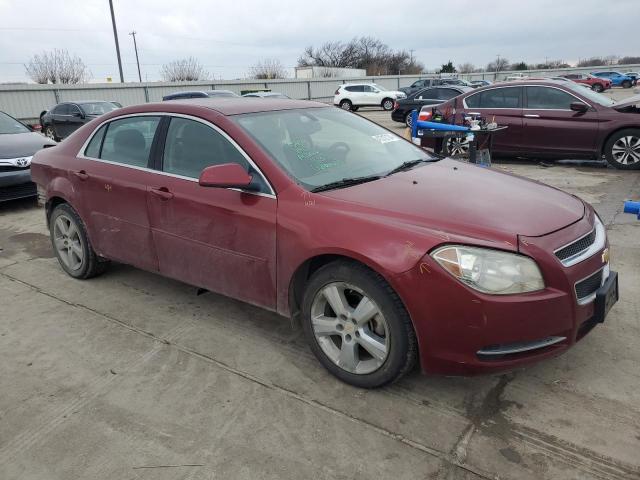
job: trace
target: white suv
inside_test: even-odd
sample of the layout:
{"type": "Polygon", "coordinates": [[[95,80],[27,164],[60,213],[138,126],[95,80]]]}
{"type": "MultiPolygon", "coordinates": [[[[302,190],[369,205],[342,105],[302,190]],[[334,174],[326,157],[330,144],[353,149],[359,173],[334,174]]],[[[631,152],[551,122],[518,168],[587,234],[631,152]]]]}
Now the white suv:
{"type": "Polygon", "coordinates": [[[384,110],[388,111],[392,110],[396,99],[406,98],[406,94],[399,91],[389,91],[376,84],[343,84],[336,90],[333,103],[343,109],[356,111],[360,106],[381,106],[384,110]]]}

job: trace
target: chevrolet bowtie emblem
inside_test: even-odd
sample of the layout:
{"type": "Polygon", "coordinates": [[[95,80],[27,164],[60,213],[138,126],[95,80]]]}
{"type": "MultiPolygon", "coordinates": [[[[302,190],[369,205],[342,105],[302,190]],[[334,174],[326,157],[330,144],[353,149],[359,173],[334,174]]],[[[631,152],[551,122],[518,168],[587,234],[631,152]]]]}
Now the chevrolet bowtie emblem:
{"type": "Polygon", "coordinates": [[[601,257],[604,264],[608,263],[610,259],[610,255],[609,248],[606,248],[602,253],[601,257]]]}

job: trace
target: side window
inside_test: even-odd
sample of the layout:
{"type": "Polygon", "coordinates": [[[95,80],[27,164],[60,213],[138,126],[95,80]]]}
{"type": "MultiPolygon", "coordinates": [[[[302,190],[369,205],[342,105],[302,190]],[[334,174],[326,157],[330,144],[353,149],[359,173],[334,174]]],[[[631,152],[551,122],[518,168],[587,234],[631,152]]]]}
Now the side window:
{"type": "Polygon", "coordinates": [[[68,115],[70,112],[70,108],[69,104],[63,104],[56,106],[54,110],[53,111],[54,114],[59,115],[68,115]]]}
{"type": "Polygon", "coordinates": [[[480,106],[480,101],[481,95],[482,94],[478,93],[477,94],[471,95],[465,98],[464,101],[469,108],[479,108],[480,106]]]}
{"type": "Polygon", "coordinates": [[[138,117],[132,117],[114,121],[109,124],[104,139],[100,157],[102,159],[133,166],[143,167],[147,167],[152,143],[156,131],[161,117],[152,117],[140,116],[138,117]]]}
{"type": "Polygon", "coordinates": [[[555,109],[570,110],[570,104],[577,100],[571,95],[559,89],[539,86],[526,87],[527,95],[527,108],[532,109],[555,109]]]}
{"type": "Polygon", "coordinates": [[[521,108],[521,103],[520,96],[521,88],[517,87],[513,87],[509,88],[498,88],[484,91],[479,94],[480,98],[478,108],[484,108],[488,109],[497,108],[521,108]]]}
{"type": "Polygon", "coordinates": [[[348,86],[350,87],[345,87],[346,90],[350,92],[362,92],[364,91],[363,86],[348,86]]]}
{"type": "Polygon", "coordinates": [[[74,115],[78,113],[81,113],[81,111],[79,107],[76,105],[70,104],[68,105],[69,109],[69,113],[70,115],[74,115]]]}
{"type": "Polygon", "coordinates": [[[437,98],[443,100],[448,100],[455,97],[461,93],[457,91],[457,90],[449,88],[445,88],[441,89],[438,90],[440,90],[437,98]]]}
{"type": "Polygon", "coordinates": [[[371,86],[367,85],[365,85],[361,87],[363,92],[368,93],[370,93],[374,91],[374,90],[371,86]]]}
{"type": "Polygon", "coordinates": [[[238,163],[249,172],[249,164],[245,157],[222,135],[212,128],[200,122],[188,119],[173,117],[171,121],[167,133],[163,157],[163,171],[169,173],[198,179],[203,169],[209,166],[230,163],[238,163]]]}
{"type": "Polygon", "coordinates": [[[85,150],[84,155],[91,158],[100,158],[100,152],[102,145],[102,141],[104,137],[107,128],[107,124],[105,124],[95,133],[85,150]]]}

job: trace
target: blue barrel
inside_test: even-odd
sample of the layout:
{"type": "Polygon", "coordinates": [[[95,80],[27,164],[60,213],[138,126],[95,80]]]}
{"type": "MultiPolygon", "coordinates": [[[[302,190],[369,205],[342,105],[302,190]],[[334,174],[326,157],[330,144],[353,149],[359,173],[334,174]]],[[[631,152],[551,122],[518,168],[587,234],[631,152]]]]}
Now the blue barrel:
{"type": "Polygon", "coordinates": [[[624,206],[624,213],[628,213],[635,214],[637,215],[639,220],[640,220],[640,201],[625,201],[624,206]]]}

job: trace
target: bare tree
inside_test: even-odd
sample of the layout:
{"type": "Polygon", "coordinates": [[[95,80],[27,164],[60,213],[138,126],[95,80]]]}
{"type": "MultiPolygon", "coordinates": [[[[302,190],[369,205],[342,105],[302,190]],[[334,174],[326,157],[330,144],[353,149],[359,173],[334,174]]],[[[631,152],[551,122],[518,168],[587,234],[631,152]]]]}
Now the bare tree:
{"type": "Polygon", "coordinates": [[[466,62],[462,64],[458,64],[457,71],[462,74],[466,74],[474,72],[476,68],[475,67],[472,63],[466,62]]]}
{"type": "Polygon", "coordinates": [[[25,66],[26,74],[35,82],[41,84],[74,84],[86,82],[90,79],[91,75],[89,70],[80,57],[76,56],[71,56],[67,50],[59,49],[53,50],[34,55],[25,66]]]}
{"type": "Polygon", "coordinates": [[[205,79],[208,75],[198,60],[192,57],[182,59],[173,61],[163,65],[160,73],[163,80],[172,82],[179,81],[195,81],[205,79]]]}
{"type": "Polygon", "coordinates": [[[407,51],[395,51],[380,40],[372,37],[357,37],[346,43],[340,42],[326,42],[316,49],[312,46],[307,46],[298,61],[298,66],[313,66],[346,68],[365,69],[369,75],[395,74],[400,73],[409,74],[422,72],[425,68],[422,64],[414,60],[407,51]]]}
{"type": "Polygon", "coordinates": [[[498,72],[506,70],[510,69],[509,68],[509,62],[507,59],[498,57],[495,62],[494,61],[487,64],[486,71],[491,72],[498,72]]]}
{"type": "Polygon", "coordinates": [[[626,56],[619,59],[618,64],[621,65],[640,64],[640,56],[635,57],[633,56],[626,56]]]}
{"type": "Polygon", "coordinates": [[[287,71],[280,61],[276,59],[266,59],[253,65],[250,70],[250,77],[257,79],[279,79],[287,77],[287,71]]]}

